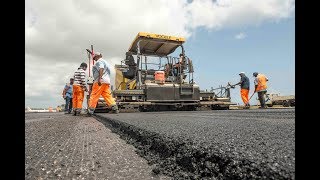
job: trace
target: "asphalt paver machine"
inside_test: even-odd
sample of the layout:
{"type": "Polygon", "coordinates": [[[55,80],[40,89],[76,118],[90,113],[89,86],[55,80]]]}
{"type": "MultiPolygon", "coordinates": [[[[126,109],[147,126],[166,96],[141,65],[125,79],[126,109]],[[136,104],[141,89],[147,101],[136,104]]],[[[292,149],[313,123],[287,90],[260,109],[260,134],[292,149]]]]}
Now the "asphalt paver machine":
{"type": "MultiPolygon", "coordinates": [[[[194,70],[192,60],[186,54],[183,45],[186,38],[157,34],[143,32],[139,32],[131,44],[125,55],[125,59],[119,64],[115,65],[115,83],[112,96],[116,99],[120,112],[145,111],[185,110],[197,110],[202,108],[219,109],[229,109],[229,106],[236,103],[231,103],[230,93],[228,93],[231,87],[220,88],[221,92],[221,96],[213,91],[208,92],[200,90],[199,86],[195,82],[193,78],[194,70]],[[179,49],[179,55],[175,57],[170,55],[179,49]]],[[[108,111],[103,98],[99,98],[96,111],[108,111]]]]}

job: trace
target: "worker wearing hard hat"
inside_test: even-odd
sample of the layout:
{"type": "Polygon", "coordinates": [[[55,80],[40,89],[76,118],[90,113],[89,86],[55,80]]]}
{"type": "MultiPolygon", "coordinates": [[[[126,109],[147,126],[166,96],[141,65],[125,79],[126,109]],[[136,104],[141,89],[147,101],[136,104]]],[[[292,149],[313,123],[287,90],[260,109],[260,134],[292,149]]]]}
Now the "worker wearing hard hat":
{"type": "Polygon", "coordinates": [[[263,74],[256,72],[255,73],[254,71],[253,76],[256,77],[254,81],[255,87],[255,91],[253,92],[257,92],[261,107],[259,108],[266,108],[265,101],[265,95],[267,91],[267,84],[268,78],[263,74]]]}
{"type": "Polygon", "coordinates": [[[87,68],[87,64],[83,62],[74,74],[73,93],[73,104],[74,114],[72,115],[80,115],[82,108],[83,101],[84,97],[84,91],[88,91],[86,86],[86,82],[85,79],[86,75],[85,72],[87,68]]]}
{"type": "Polygon", "coordinates": [[[241,78],[240,80],[241,81],[236,84],[232,86],[239,85],[240,85],[240,92],[242,100],[245,106],[245,107],[249,108],[250,107],[249,100],[248,95],[249,97],[250,83],[249,79],[245,74],[245,72],[240,72],[239,74],[241,78]]]}
{"type": "Polygon", "coordinates": [[[112,96],[110,88],[110,71],[111,67],[109,63],[105,60],[102,58],[102,54],[98,52],[94,53],[93,58],[96,62],[92,69],[94,80],[91,93],[90,95],[88,111],[88,115],[92,115],[93,114],[100,96],[102,96],[109,107],[111,107],[113,112],[115,113],[119,113],[119,111],[115,101],[113,97],[112,96]]]}

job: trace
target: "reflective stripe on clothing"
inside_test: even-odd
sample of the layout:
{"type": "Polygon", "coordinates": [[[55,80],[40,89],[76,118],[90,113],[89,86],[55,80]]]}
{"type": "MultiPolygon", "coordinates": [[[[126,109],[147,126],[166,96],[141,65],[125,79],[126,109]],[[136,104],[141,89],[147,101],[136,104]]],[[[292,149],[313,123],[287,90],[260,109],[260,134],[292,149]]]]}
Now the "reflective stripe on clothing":
{"type": "Polygon", "coordinates": [[[241,89],[240,93],[241,95],[242,100],[244,104],[248,104],[249,100],[248,95],[249,97],[249,90],[247,89],[241,89]]]}
{"type": "Polygon", "coordinates": [[[264,75],[262,74],[258,74],[255,80],[255,85],[257,85],[256,92],[265,91],[266,91],[267,87],[267,82],[268,78],[264,75]]]}
{"type": "Polygon", "coordinates": [[[72,98],[73,108],[76,109],[82,109],[82,105],[84,97],[84,92],[83,88],[79,85],[73,85],[73,100],[72,98]]]}
{"type": "Polygon", "coordinates": [[[94,82],[92,87],[92,91],[90,95],[89,106],[90,109],[95,109],[98,101],[101,95],[103,97],[109,107],[110,106],[115,105],[116,103],[113,98],[110,89],[110,85],[105,83],[102,83],[100,87],[97,82],[94,82]]]}

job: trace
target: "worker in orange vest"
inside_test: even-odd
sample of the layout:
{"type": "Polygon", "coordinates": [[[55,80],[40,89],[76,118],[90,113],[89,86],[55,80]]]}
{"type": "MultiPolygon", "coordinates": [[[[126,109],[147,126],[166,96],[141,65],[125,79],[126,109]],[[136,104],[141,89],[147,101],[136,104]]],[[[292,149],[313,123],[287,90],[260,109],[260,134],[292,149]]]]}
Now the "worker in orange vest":
{"type": "Polygon", "coordinates": [[[267,92],[267,84],[268,78],[263,74],[256,72],[254,72],[253,75],[255,78],[254,83],[255,87],[255,91],[253,92],[257,92],[261,107],[259,108],[266,108],[265,101],[265,95],[267,92]]]}

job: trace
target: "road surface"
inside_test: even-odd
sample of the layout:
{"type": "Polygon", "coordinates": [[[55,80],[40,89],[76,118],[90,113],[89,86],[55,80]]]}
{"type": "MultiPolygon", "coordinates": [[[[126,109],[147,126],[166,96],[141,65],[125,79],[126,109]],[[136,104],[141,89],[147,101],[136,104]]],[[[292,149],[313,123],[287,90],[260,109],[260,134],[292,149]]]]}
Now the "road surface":
{"type": "Polygon", "coordinates": [[[225,179],[294,179],[295,171],[295,108],[289,109],[223,110],[212,111],[166,112],[131,113],[109,114],[97,114],[97,118],[128,142],[136,147],[139,154],[147,159],[149,163],[157,165],[154,171],[163,174],[177,178],[202,179],[208,178],[225,179]]]}
{"type": "Polygon", "coordinates": [[[117,135],[112,132],[98,121],[91,117],[86,117],[67,115],[60,113],[27,113],[25,116],[25,179],[111,179],[131,179],[135,180],[146,179],[171,179],[167,177],[155,175],[152,171],[153,167],[147,164],[146,160],[136,154],[133,146],[128,144],[117,135]]]}

